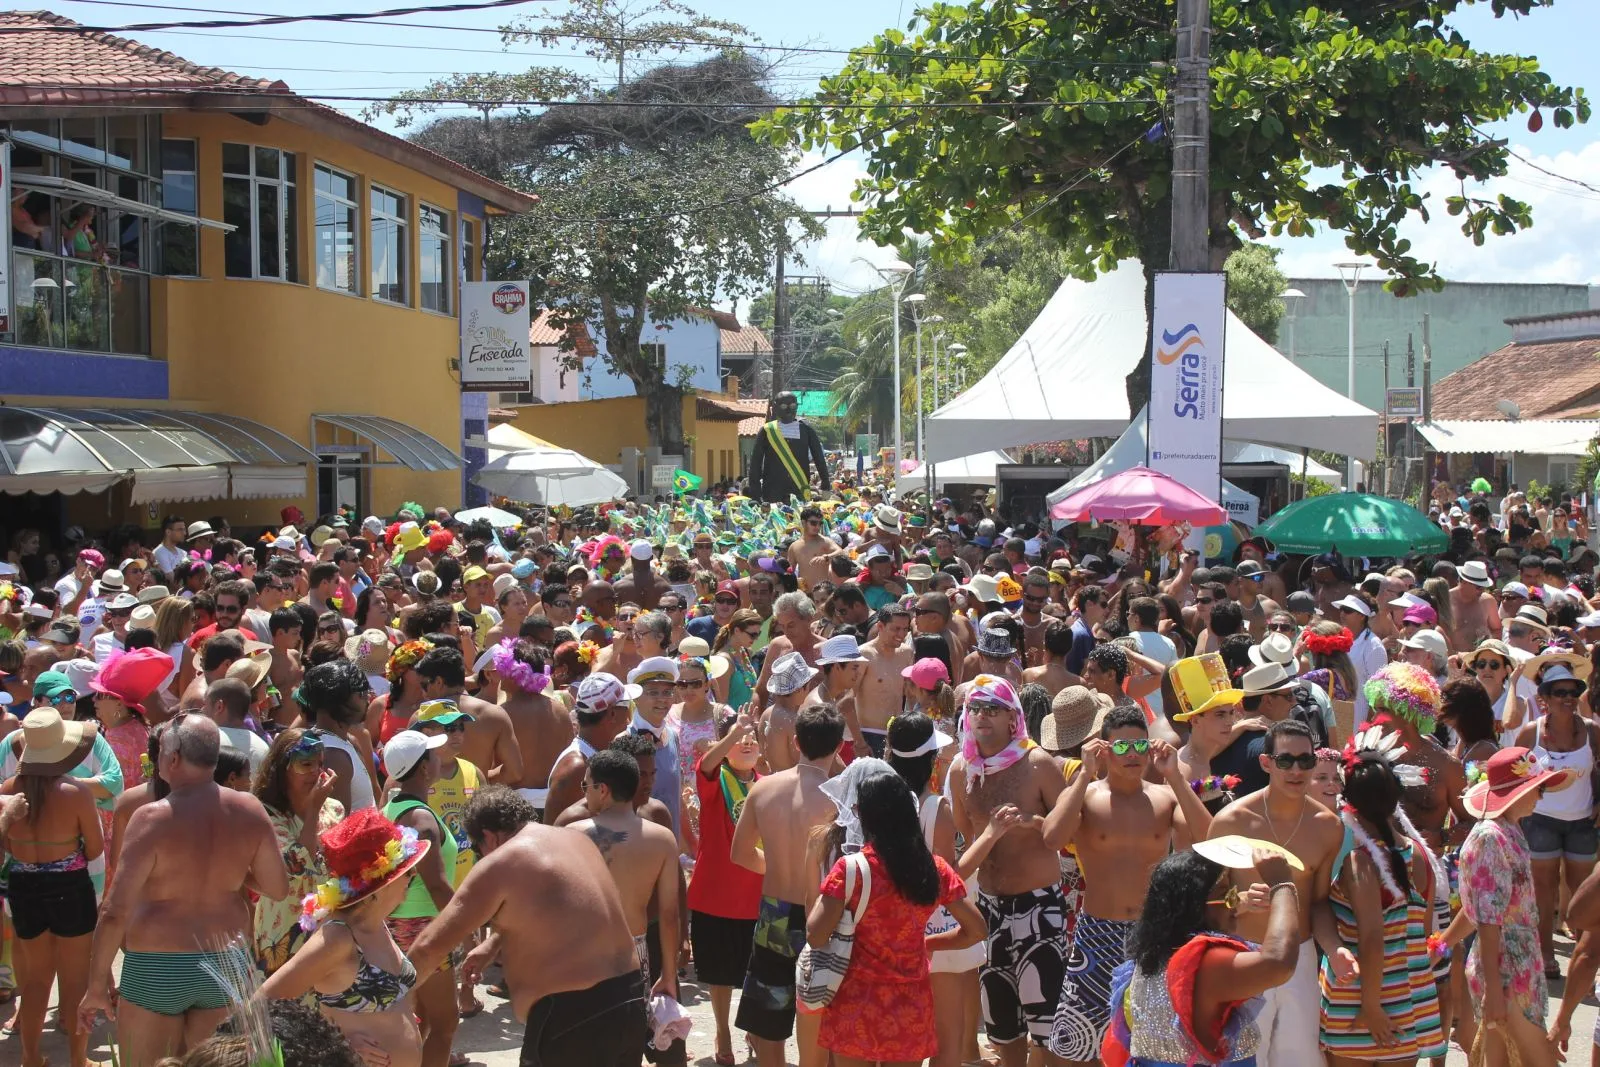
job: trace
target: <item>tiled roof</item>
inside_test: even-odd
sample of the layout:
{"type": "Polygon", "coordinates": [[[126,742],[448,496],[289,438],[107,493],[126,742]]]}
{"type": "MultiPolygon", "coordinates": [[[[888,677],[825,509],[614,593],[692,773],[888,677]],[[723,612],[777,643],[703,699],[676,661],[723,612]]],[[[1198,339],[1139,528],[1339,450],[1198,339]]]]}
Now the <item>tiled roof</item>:
{"type": "Polygon", "coordinates": [[[743,400],[700,394],[697,398],[696,418],[720,422],[737,421],[737,436],[751,437],[758,433],[766,418],[768,401],[763,399],[743,400]]]}
{"type": "Polygon", "coordinates": [[[289,120],[311,125],[320,119],[337,126],[375,152],[462,186],[503,210],[525,211],[537,204],[537,197],[509,188],[432,151],[368,125],[333,108],[295,95],[285,82],[245,77],[222,69],[195,64],[172,53],[103,32],[75,30],[76,22],[47,11],[0,11],[0,67],[0,106],[81,105],[148,99],[154,108],[168,94],[211,93],[200,100],[206,108],[225,109],[223,100],[248,101],[248,110],[271,110],[289,120]]]}
{"type": "Polygon", "coordinates": [[[530,326],[530,346],[558,347],[562,343],[563,333],[573,338],[575,351],[580,358],[592,358],[598,354],[598,349],[586,326],[582,322],[569,327],[564,332],[551,323],[551,309],[543,309],[533,319],[530,326]]]}
{"type": "Polygon", "coordinates": [[[1434,419],[1504,419],[1495,402],[1508,399],[1518,405],[1522,419],[1568,418],[1594,408],[1594,402],[1584,403],[1600,387],[1600,338],[1513,344],[1502,348],[1441,379],[1432,386],[1431,414],[1434,419]]]}
{"type": "Polygon", "coordinates": [[[763,330],[753,325],[743,325],[736,330],[720,329],[721,352],[724,357],[751,357],[772,352],[772,343],[763,330]]]}

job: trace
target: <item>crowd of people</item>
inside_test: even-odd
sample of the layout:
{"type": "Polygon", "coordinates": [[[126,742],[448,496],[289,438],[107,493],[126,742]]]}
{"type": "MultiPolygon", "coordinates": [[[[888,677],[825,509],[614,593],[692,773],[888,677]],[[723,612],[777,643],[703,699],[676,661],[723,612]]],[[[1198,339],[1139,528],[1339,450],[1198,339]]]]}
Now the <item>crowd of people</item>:
{"type": "MultiPolygon", "coordinates": [[[[1452,1041],[1497,1063],[1553,1064],[1600,963],[1596,780],[1600,735],[1590,678],[1600,641],[1592,552],[1580,541],[1534,545],[1520,521],[1467,529],[1440,558],[1287,557],[1252,539],[1224,562],[1109,526],[1050,531],[947,500],[887,502],[869,486],[785,506],[723,495],[498,520],[405,504],[393,517],[285,514],[258,537],[239,538],[221,519],[168,518],[155,546],[128,529],[70,541],[51,574],[37,532],[19,531],[0,570],[0,792],[6,909],[0,974],[23,1067],[36,1067],[53,995],[74,1067],[84,1067],[93,1027],[109,1019],[124,1067],[327,1063],[444,1067],[487,979],[523,1025],[524,1066],[685,1064],[690,1026],[679,981],[692,978],[711,1000],[715,1063],[783,1064],[792,1041],[802,1067],[908,1064],[1304,1064],[1439,1059],[1452,1041]],[[1558,934],[1577,938],[1560,1010],[1545,1018],[1558,934]]],[[[1462,517],[1487,509],[1481,492],[1463,498],[1462,517]]]]}

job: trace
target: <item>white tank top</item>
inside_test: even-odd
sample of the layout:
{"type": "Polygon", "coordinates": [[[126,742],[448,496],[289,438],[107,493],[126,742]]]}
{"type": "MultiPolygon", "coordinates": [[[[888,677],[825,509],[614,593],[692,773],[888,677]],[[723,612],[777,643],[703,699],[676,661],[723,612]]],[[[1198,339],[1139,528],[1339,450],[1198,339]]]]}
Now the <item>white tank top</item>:
{"type": "MultiPolygon", "coordinates": [[[[1589,818],[1592,812],[1593,796],[1591,773],[1594,767],[1593,751],[1586,738],[1575,750],[1568,752],[1549,751],[1542,744],[1543,728],[1547,724],[1543,718],[1537,721],[1533,752],[1546,758],[1550,769],[1575,771],[1577,779],[1564,788],[1546,793],[1537,802],[1534,812],[1551,818],[1570,821],[1589,818]]],[[[1579,717],[1578,723],[1587,729],[1585,720],[1579,717]]]]}
{"type": "Polygon", "coordinates": [[[322,739],[324,746],[344,752],[352,763],[351,786],[351,814],[362,809],[376,806],[369,765],[361,754],[346,741],[330,733],[324,732],[322,739]]]}

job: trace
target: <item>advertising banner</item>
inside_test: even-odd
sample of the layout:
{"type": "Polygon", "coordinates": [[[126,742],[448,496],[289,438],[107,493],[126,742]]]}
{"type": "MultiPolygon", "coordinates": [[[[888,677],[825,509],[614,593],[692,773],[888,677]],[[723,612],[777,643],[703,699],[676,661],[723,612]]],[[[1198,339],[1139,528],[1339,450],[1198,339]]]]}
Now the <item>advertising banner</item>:
{"type": "Polygon", "coordinates": [[[486,391],[531,392],[533,372],[530,337],[531,308],[528,281],[467,282],[462,289],[461,311],[460,378],[462,391],[486,391]]]}
{"type": "Polygon", "coordinates": [[[1221,273],[1165,273],[1156,274],[1151,335],[1151,380],[1147,433],[1147,466],[1173,478],[1215,501],[1221,496],[1222,393],[1226,312],[1226,276],[1221,273]]]}

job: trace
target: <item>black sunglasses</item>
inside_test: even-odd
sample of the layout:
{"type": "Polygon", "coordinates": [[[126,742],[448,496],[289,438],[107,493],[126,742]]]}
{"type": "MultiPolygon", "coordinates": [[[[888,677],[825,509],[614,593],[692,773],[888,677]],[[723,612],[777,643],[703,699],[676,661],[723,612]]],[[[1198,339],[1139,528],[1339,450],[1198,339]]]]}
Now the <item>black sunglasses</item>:
{"type": "Polygon", "coordinates": [[[1280,753],[1271,757],[1276,767],[1281,770],[1287,770],[1297,767],[1302,770],[1311,770],[1316,767],[1318,760],[1314,753],[1305,753],[1297,755],[1286,753],[1280,753]]]}
{"type": "Polygon", "coordinates": [[[1196,598],[1195,603],[1197,605],[1209,605],[1213,603],[1215,599],[1207,597],[1209,598],[1196,598]]]}

